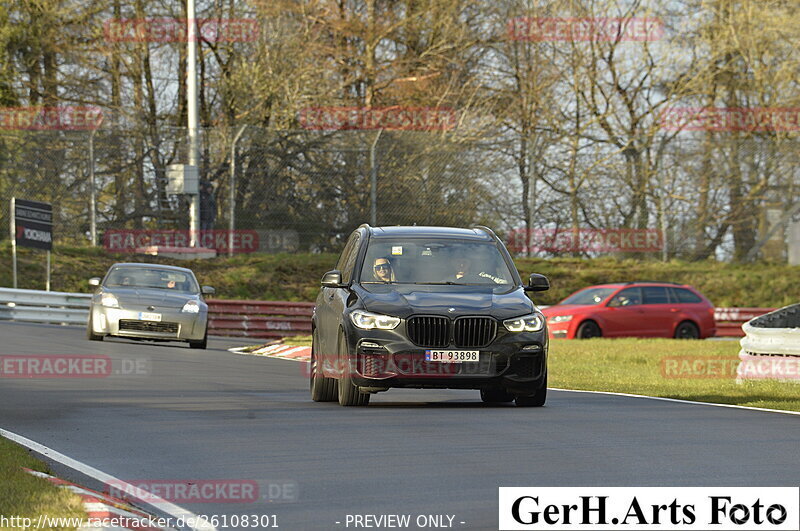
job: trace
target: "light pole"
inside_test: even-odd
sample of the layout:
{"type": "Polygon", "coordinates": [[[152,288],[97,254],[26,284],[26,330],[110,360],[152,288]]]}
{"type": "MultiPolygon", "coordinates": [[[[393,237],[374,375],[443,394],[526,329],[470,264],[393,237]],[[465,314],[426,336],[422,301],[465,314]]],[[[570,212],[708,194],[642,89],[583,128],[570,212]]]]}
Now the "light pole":
{"type": "Polygon", "coordinates": [[[94,140],[93,140],[96,129],[92,129],[89,136],[89,169],[90,191],[90,232],[91,246],[97,246],[96,221],[96,199],[94,163],[94,140]]]}
{"type": "MultiPolygon", "coordinates": [[[[196,167],[199,177],[199,149],[197,125],[198,121],[196,54],[197,28],[195,14],[195,0],[187,0],[187,81],[188,139],[188,155],[189,165],[196,167]]],[[[199,193],[192,193],[190,197],[190,247],[198,247],[198,242],[200,218],[199,205],[199,193]]]]}

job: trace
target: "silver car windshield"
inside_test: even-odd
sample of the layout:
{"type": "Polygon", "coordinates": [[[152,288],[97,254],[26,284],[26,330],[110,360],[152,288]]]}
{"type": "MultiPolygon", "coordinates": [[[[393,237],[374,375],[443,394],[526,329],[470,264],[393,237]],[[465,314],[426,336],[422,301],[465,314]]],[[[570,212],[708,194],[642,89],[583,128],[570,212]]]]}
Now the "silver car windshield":
{"type": "Polygon", "coordinates": [[[125,287],[159,289],[196,294],[200,292],[193,276],[181,271],[164,269],[137,267],[116,267],[109,273],[104,283],[105,287],[125,287]]]}
{"type": "Polygon", "coordinates": [[[439,284],[487,285],[506,285],[513,284],[513,276],[497,246],[492,242],[478,242],[466,240],[443,239],[400,239],[374,238],[370,241],[360,278],[360,283],[439,284]]]}

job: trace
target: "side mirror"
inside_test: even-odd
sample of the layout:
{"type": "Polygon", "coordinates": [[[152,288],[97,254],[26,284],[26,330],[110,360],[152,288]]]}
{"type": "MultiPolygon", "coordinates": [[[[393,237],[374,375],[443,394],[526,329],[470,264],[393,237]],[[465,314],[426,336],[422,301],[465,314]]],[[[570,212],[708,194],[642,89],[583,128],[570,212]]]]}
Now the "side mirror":
{"type": "Polygon", "coordinates": [[[99,286],[101,282],[101,279],[98,277],[93,277],[88,280],[89,285],[95,287],[99,286]]]}
{"type": "Polygon", "coordinates": [[[340,270],[332,270],[325,273],[322,278],[321,283],[323,287],[337,288],[342,287],[342,276],[340,270]]]}
{"type": "Polygon", "coordinates": [[[530,275],[528,286],[524,287],[525,291],[546,291],[550,289],[550,284],[548,278],[543,275],[534,273],[530,275]]]}
{"type": "Polygon", "coordinates": [[[215,294],[215,290],[216,289],[211,286],[202,286],[201,291],[203,295],[210,295],[215,294]]]}

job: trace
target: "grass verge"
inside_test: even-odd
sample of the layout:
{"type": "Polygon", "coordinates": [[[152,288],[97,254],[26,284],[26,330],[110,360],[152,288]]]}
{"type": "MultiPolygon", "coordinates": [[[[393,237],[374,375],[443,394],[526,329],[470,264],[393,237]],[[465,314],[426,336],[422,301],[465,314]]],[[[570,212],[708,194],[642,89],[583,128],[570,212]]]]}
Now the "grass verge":
{"type": "MultiPolygon", "coordinates": [[[[30,518],[35,524],[41,514],[54,518],[86,518],[82,503],[79,497],[66,489],[59,488],[42,479],[25,472],[22,467],[47,473],[49,472],[45,464],[29,455],[26,449],[0,436],[0,509],[0,515],[11,517],[30,518]]],[[[13,528],[0,526],[0,530],[13,528]]],[[[52,527],[44,527],[41,529],[56,529],[52,527]]],[[[62,527],[57,529],[75,529],[62,527]]]]}
{"type": "MultiPolygon", "coordinates": [[[[533,272],[549,276],[552,290],[534,295],[536,303],[542,305],[554,304],[577,290],[593,284],[637,280],[672,281],[694,285],[718,307],[780,307],[797,302],[796,278],[800,267],[769,263],[731,264],[712,261],[693,262],[620,259],[606,257],[594,259],[562,258],[545,259],[521,258],[515,262],[524,280],[533,272]]],[[[338,256],[334,254],[241,254],[230,258],[223,256],[207,260],[178,260],[131,254],[111,254],[100,248],[56,246],[52,256],[52,287],[53,291],[89,292],[88,277],[102,276],[114,262],[139,261],[177,265],[192,268],[201,283],[214,286],[217,298],[228,299],[313,301],[319,291],[319,282],[323,273],[335,267],[338,256]]],[[[45,278],[44,252],[19,247],[19,288],[43,290],[45,278]]],[[[0,243],[0,286],[12,286],[11,247],[7,240],[0,243]]]]}
{"type": "Polygon", "coordinates": [[[735,341],[686,341],[670,339],[598,339],[588,340],[556,340],[551,342],[549,364],[549,386],[573,389],[617,392],[679,399],[794,411],[800,411],[800,383],[784,383],[773,381],[746,381],[736,384],[735,369],[738,364],[739,343],[735,341]],[[701,361],[693,368],[684,364],[682,360],[701,361]]]}
{"type": "MultiPolygon", "coordinates": [[[[550,345],[549,368],[549,386],[570,389],[615,392],[698,401],[794,411],[800,411],[800,383],[784,383],[773,381],[747,381],[737,384],[735,370],[738,364],[739,343],[735,341],[688,341],[669,339],[639,339],[635,338],[609,339],[598,338],[590,340],[553,340],[550,345]]],[[[285,344],[311,346],[311,336],[297,336],[283,340],[285,344]]]]}

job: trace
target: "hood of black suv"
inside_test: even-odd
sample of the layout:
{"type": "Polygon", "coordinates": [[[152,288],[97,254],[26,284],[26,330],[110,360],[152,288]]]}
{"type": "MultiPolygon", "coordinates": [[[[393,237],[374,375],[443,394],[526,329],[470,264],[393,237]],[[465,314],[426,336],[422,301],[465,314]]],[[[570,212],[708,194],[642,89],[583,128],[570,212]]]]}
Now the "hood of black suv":
{"type": "Polygon", "coordinates": [[[487,315],[500,319],[505,319],[531,313],[535,307],[521,287],[507,286],[475,285],[383,284],[363,284],[353,286],[365,309],[369,311],[403,318],[417,314],[445,315],[455,317],[462,315],[487,315]]]}

